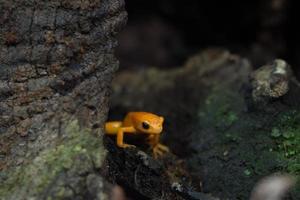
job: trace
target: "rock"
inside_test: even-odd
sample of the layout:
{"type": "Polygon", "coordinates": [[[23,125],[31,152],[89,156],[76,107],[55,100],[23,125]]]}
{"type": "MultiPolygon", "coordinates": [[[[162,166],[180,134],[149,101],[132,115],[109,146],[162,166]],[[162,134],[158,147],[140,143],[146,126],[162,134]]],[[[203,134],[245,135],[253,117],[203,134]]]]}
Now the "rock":
{"type": "Polygon", "coordinates": [[[272,63],[263,66],[258,69],[251,74],[252,94],[253,100],[256,102],[269,100],[273,98],[278,98],[284,95],[288,92],[289,88],[289,83],[291,79],[292,75],[291,69],[290,67],[284,60],[276,59],[272,63]]]}
{"type": "Polygon", "coordinates": [[[295,182],[294,178],[290,176],[286,175],[272,175],[261,180],[255,187],[251,194],[250,200],[267,200],[265,199],[272,200],[279,200],[283,199],[284,196],[291,187],[294,186],[295,182]]]}
{"type": "MultiPolygon", "coordinates": [[[[202,186],[201,194],[197,195],[199,188],[189,192],[191,185],[174,180],[170,185],[186,199],[200,199],[204,192],[221,199],[249,199],[252,189],[261,178],[273,173],[289,173],[298,177],[299,171],[298,165],[299,161],[299,134],[300,126],[299,85],[292,75],[288,66],[284,61],[276,60],[273,65],[267,65],[261,69],[254,72],[249,62],[245,59],[226,51],[218,49],[210,49],[196,55],[189,59],[183,67],[170,70],[161,70],[153,68],[129,73],[124,71],[117,76],[113,84],[112,106],[109,115],[110,119],[121,119],[128,111],[135,110],[148,111],[164,116],[165,120],[163,138],[163,142],[169,146],[172,152],[187,164],[187,180],[202,180],[197,183],[202,186]],[[264,89],[254,91],[261,109],[249,109],[249,103],[247,97],[251,88],[254,83],[264,89]],[[283,149],[286,142],[290,144],[287,149],[283,149]],[[267,100],[265,104],[260,101],[262,97],[267,100]],[[248,79],[252,73],[252,82],[248,79]]],[[[299,185],[293,187],[288,199],[293,200],[299,199],[299,185]]],[[[249,97],[253,100],[251,89],[249,97]]],[[[129,185],[130,189],[135,187],[129,185]]]]}

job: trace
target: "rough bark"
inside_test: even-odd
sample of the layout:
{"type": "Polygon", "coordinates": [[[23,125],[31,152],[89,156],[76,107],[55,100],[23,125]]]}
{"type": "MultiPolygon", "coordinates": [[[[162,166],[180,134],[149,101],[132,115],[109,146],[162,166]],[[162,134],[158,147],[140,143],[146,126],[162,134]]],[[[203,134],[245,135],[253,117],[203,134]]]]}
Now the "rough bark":
{"type": "Polygon", "coordinates": [[[127,17],[122,0],[81,1],[75,0],[69,1],[37,1],[33,0],[25,1],[12,1],[0,0],[0,152],[0,199],[103,199],[107,197],[103,180],[99,172],[105,153],[101,137],[102,133],[100,129],[107,117],[109,88],[113,73],[118,68],[118,63],[112,52],[117,43],[115,36],[124,25],[127,17]]]}

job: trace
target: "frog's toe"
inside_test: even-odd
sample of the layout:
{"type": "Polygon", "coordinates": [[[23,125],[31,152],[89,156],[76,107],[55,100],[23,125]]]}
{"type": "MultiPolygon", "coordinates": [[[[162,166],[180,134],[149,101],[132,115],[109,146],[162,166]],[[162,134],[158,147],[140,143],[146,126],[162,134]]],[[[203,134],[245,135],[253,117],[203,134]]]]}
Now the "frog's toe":
{"type": "Polygon", "coordinates": [[[155,159],[159,158],[159,157],[163,156],[164,153],[162,151],[158,150],[153,150],[153,155],[155,159]]]}
{"type": "Polygon", "coordinates": [[[164,146],[163,145],[161,149],[161,146],[157,145],[153,148],[153,155],[156,160],[158,157],[162,157],[167,151],[168,153],[168,148],[164,146]]]}
{"type": "Polygon", "coordinates": [[[166,146],[161,144],[157,144],[157,149],[158,147],[161,151],[166,152],[170,152],[169,148],[166,146]]]}
{"type": "Polygon", "coordinates": [[[135,147],[137,146],[128,144],[124,144],[123,143],[122,148],[137,148],[135,147]]]}

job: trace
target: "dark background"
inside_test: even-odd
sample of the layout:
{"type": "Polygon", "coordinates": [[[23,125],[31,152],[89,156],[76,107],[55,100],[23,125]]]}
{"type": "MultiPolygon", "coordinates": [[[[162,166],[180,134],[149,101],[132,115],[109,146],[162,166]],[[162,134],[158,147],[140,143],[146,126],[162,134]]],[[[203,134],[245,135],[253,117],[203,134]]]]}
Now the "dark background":
{"type": "Polygon", "coordinates": [[[299,5],[298,1],[284,0],[252,0],[244,1],[194,0],[181,1],[171,0],[153,0],[149,1],[133,0],[126,0],[126,8],[128,12],[128,24],[124,31],[119,35],[120,46],[116,51],[121,63],[121,70],[141,68],[151,66],[166,68],[175,67],[180,65],[191,55],[205,48],[214,47],[220,47],[228,49],[232,52],[246,57],[251,61],[254,67],[258,67],[275,58],[282,58],[287,60],[292,66],[299,76],[300,70],[298,66],[300,62],[299,56],[299,35],[298,24],[299,15],[298,11],[299,5]]]}

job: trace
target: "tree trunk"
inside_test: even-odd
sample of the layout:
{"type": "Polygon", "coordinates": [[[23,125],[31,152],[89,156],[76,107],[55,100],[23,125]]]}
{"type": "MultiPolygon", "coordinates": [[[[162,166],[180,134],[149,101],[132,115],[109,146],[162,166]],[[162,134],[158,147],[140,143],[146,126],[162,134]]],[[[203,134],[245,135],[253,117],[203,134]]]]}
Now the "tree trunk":
{"type": "Polygon", "coordinates": [[[98,171],[105,156],[105,151],[102,145],[102,133],[100,129],[106,119],[108,108],[108,95],[113,73],[118,67],[118,62],[114,56],[113,51],[117,43],[114,35],[125,25],[127,16],[124,7],[124,0],[111,0],[81,1],[77,0],[65,1],[16,1],[0,0],[0,147],[0,199],[106,199],[102,179],[98,171]]]}

